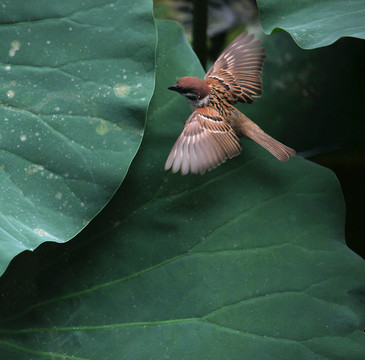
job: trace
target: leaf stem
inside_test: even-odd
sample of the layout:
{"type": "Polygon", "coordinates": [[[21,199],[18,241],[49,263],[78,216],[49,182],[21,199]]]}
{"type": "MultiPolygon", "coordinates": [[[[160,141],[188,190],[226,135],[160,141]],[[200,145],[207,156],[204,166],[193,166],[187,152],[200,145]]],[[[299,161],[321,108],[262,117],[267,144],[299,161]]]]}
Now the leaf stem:
{"type": "Polygon", "coordinates": [[[207,55],[207,32],[208,10],[208,0],[193,0],[193,48],[201,63],[204,69],[206,69],[207,55]]]}

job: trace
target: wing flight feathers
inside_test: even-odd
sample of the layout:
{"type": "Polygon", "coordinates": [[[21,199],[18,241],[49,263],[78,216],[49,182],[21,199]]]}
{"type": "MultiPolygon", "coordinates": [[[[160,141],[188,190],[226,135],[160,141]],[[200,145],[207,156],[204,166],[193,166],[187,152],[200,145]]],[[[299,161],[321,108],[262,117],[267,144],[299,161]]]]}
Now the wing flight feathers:
{"type": "Polygon", "coordinates": [[[187,120],[183,131],[177,140],[170,153],[165,164],[165,170],[172,168],[173,174],[180,170],[183,176],[189,173],[198,173],[203,174],[224,162],[229,158],[239,155],[241,151],[241,146],[238,137],[228,123],[224,121],[220,116],[208,116],[195,111],[187,120]]]}
{"type": "Polygon", "coordinates": [[[206,81],[215,81],[219,84],[224,87],[231,103],[239,102],[248,103],[252,103],[255,97],[262,95],[262,82],[261,78],[263,65],[265,56],[264,54],[265,50],[261,45],[260,40],[254,40],[254,36],[244,33],[239,36],[225,49],[205,76],[206,81]]]}

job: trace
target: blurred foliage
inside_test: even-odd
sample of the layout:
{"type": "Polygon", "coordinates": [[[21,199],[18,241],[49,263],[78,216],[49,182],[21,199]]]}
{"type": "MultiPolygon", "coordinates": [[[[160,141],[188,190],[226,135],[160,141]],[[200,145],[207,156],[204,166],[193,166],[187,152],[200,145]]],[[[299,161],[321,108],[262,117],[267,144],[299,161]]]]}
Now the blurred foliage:
{"type": "MultiPolygon", "coordinates": [[[[218,36],[223,33],[226,33],[238,26],[244,25],[256,19],[257,17],[257,8],[254,0],[208,0],[209,12],[207,35],[210,38],[218,36]]],[[[158,18],[175,20],[183,25],[186,33],[189,38],[191,37],[192,29],[193,0],[154,0],[154,16],[158,18]]]]}

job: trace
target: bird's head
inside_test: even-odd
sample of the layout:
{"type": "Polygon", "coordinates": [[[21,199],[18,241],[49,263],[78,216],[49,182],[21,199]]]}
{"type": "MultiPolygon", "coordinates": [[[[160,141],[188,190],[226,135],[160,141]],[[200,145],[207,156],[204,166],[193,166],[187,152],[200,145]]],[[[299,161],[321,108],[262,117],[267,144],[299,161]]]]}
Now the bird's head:
{"type": "Polygon", "coordinates": [[[183,77],[178,79],[175,85],[169,87],[168,89],[171,90],[176,91],[187,98],[190,104],[194,107],[199,107],[203,106],[209,102],[210,88],[205,82],[198,78],[194,77],[183,77]]]}

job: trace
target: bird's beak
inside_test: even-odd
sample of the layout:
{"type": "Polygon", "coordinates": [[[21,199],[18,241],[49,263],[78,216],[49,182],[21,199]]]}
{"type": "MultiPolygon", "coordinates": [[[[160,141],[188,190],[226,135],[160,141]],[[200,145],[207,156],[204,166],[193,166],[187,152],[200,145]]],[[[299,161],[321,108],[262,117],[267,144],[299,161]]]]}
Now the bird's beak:
{"type": "Polygon", "coordinates": [[[167,88],[170,90],[177,91],[178,93],[178,89],[176,85],[176,84],[167,88]]]}

